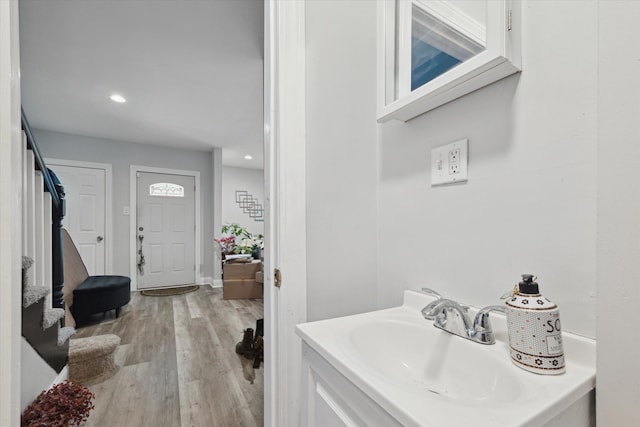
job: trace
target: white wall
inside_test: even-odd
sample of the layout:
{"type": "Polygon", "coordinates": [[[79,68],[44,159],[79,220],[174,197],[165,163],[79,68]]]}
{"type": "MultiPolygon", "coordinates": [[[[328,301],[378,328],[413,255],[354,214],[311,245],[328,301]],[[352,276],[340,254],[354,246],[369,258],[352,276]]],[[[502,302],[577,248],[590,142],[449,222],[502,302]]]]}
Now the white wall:
{"type": "Polygon", "coordinates": [[[499,297],[515,285],[523,272],[537,274],[543,293],[560,306],[564,330],[595,337],[596,241],[596,35],[596,3],[567,1],[525,1],[523,5],[523,72],[475,92],[405,123],[393,122],[383,125],[380,134],[379,207],[379,251],[379,306],[400,305],[403,289],[427,285],[456,300],[477,306],[499,303],[499,297]],[[462,138],[469,138],[469,182],[439,187],[430,187],[430,149],[462,138]]]}
{"type": "Polygon", "coordinates": [[[202,253],[200,270],[203,277],[213,277],[213,223],[212,156],[209,152],[195,151],[87,137],[40,130],[35,130],[34,135],[44,157],[71,160],[86,161],[113,164],[113,213],[114,247],[113,274],[130,275],[129,262],[130,216],[123,214],[123,207],[130,205],[129,193],[130,165],[137,165],[196,171],[200,171],[201,193],[201,237],[202,253]]]}
{"type": "MultiPolygon", "coordinates": [[[[232,223],[236,223],[246,229],[253,234],[260,234],[264,235],[264,221],[257,221],[249,216],[236,202],[236,196],[235,192],[238,190],[246,191],[254,197],[258,199],[260,204],[265,208],[264,191],[264,170],[223,166],[222,171],[222,224],[232,223]]],[[[221,235],[220,229],[215,229],[214,233],[217,238],[221,235]]]]}
{"type": "Polygon", "coordinates": [[[638,284],[638,262],[640,258],[640,124],[638,113],[640,109],[640,42],[640,1],[603,1],[599,3],[598,73],[599,100],[598,111],[598,237],[597,242],[598,298],[597,395],[597,420],[599,426],[640,426],[640,413],[637,408],[640,394],[640,370],[638,366],[640,355],[637,327],[638,307],[640,303],[640,288],[638,284]]]}
{"type": "Polygon", "coordinates": [[[308,320],[315,320],[375,309],[377,286],[377,214],[376,173],[377,169],[375,109],[376,2],[357,1],[309,1],[306,5],[306,116],[307,132],[306,157],[307,237],[308,241],[307,258],[308,320]]]}
{"type": "Polygon", "coordinates": [[[596,173],[596,2],[586,2],[578,7],[571,1],[523,3],[523,73],[506,79],[410,121],[375,125],[375,2],[311,2],[307,4],[307,140],[308,253],[308,303],[310,320],[400,304],[403,289],[429,285],[449,297],[479,306],[498,303],[499,296],[514,286],[521,273],[536,273],[545,294],[560,305],[565,330],[595,337],[596,173]],[[432,189],[429,184],[430,148],[461,138],[469,138],[469,183],[432,189]]]}
{"type": "Polygon", "coordinates": [[[21,343],[21,358],[23,366],[21,374],[21,412],[34,401],[37,396],[44,390],[46,390],[52,385],[58,374],[48,365],[23,337],[21,343]]]}

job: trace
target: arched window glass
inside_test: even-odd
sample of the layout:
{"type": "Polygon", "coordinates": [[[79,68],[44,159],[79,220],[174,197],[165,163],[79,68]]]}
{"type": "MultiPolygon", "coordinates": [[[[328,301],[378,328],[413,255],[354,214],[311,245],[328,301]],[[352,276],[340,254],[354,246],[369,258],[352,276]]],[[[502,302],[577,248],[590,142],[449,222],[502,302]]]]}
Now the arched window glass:
{"type": "Polygon", "coordinates": [[[184,187],[176,184],[170,183],[154,183],[149,186],[149,196],[175,197],[184,197],[184,187]]]}

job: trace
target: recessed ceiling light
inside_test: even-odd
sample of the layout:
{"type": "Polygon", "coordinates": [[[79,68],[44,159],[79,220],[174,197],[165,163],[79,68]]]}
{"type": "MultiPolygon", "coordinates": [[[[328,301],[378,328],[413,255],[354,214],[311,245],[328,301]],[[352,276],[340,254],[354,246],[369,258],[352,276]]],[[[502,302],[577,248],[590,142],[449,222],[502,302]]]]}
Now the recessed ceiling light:
{"type": "Polygon", "coordinates": [[[253,159],[254,158],[250,155],[246,155],[245,154],[244,159],[249,160],[253,159]]]}
{"type": "Polygon", "coordinates": [[[126,100],[122,95],[118,94],[112,94],[110,97],[111,100],[118,103],[125,103],[126,101],[126,100]]]}

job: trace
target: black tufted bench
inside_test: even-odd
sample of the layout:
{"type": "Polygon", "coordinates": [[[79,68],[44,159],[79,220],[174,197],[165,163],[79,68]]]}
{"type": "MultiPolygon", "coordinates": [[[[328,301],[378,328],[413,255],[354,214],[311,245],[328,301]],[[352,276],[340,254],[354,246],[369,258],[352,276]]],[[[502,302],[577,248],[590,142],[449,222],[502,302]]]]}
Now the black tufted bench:
{"type": "Polygon", "coordinates": [[[126,305],[130,300],[130,277],[112,275],[90,276],[67,230],[62,230],[63,249],[64,279],[63,294],[66,312],[65,325],[70,326],[79,325],[86,322],[91,315],[101,313],[115,309],[118,318],[122,306],[126,305]]]}
{"type": "Polygon", "coordinates": [[[72,314],[76,320],[77,324],[84,323],[85,320],[93,314],[100,313],[115,309],[117,318],[119,316],[121,307],[127,304],[130,300],[130,278],[125,276],[109,275],[107,276],[88,276],[77,288],[73,290],[73,304],[70,308],[72,314]]]}

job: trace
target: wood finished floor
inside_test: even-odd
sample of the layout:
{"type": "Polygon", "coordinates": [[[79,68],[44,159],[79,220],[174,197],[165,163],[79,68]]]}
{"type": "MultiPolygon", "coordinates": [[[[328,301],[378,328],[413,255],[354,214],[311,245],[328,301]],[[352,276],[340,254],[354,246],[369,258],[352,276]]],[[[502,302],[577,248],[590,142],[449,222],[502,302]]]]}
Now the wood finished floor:
{"type": "Polygon", "coordinates": [[[263,426],[263,366],[253,371],[252,362],[235,353],[235,344],[242,339],[242,331],[248,327],[255,328],[255,320],[263,317],[263,300],[222,300],[222,289],[202,285],[197,291],[183,295],[164,297],[143,296],[135,291],[129,304],[124,307],[119,318],[115,319],[112,311],[101,323],[80,328],[73,338],[78,338],[111,333],[120,336],[121,344],[116,353],[116,360],[120,368],[114,376],[99,383],[87,384],[96,395],[95,406],[86,426],[104,427],[119,426],[181,427],[236,426],[263,426]]]}

